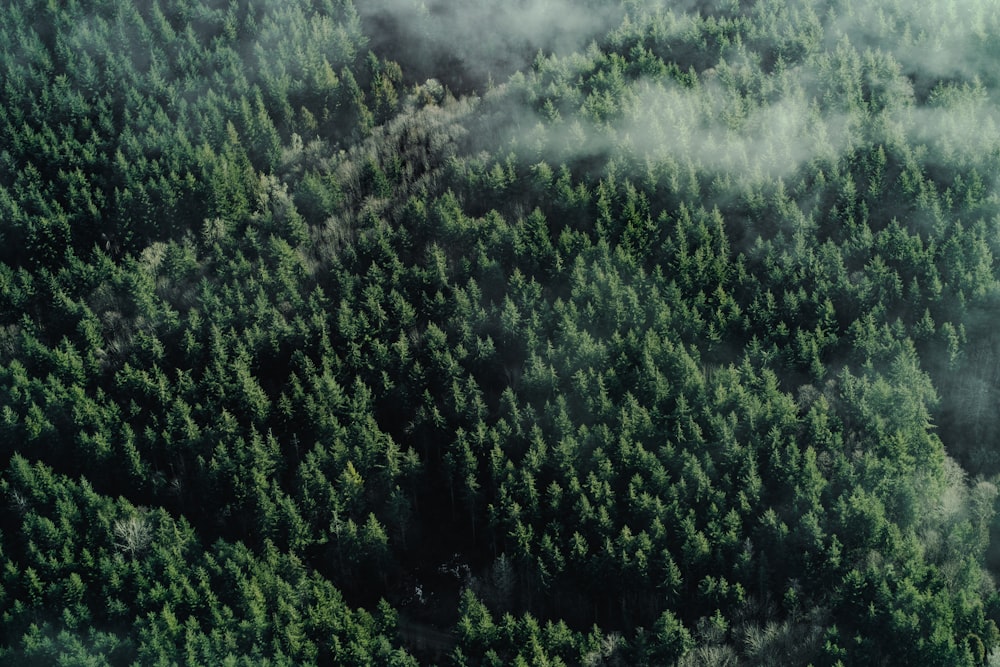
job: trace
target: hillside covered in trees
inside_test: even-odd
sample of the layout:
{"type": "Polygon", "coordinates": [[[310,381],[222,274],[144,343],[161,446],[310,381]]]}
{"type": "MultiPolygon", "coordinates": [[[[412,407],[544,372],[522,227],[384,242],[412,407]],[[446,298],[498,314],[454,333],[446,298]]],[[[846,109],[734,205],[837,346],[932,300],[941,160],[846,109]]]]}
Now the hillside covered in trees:
{"type": "Polygon", "coordinates": [[[0,664],[25,665],[391,665],[492,666],[653,665],[976,666],[1000,663],[1000,525],[996,517],[1000,468],[1000,8],[997,1],[741,0],[363,0],[8,0],[0,17],[0,664]]]}

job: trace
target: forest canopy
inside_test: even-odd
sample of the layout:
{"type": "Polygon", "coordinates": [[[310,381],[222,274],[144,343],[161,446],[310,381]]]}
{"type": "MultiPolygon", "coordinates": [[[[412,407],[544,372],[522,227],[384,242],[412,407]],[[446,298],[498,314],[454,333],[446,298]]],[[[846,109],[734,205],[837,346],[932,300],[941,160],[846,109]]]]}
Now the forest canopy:
{"type": "Polygon", "coordinates": [[[0,519],[0,662],[21,665],[820,665],[1000,665],[1000,528],[996,516],[1000,471],[1000,107],[1000,6],[993,0],[907,2],[488,0],[154,0],[8,1],[0,17],[0,519]]]}

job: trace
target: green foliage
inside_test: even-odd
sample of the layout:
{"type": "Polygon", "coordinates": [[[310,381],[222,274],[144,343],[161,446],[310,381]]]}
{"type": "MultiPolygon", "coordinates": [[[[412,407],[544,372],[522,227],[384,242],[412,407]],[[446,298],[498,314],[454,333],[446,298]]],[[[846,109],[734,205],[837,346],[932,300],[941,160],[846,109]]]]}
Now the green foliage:
{"type": "Polygon", "coordinates": [[[539,37],[531,31],[574,3],[435,3],[412,17],[427,44],[408,51],[398,3],[341,1],[41,3],[15,0],[0,17],[0,131],[6,139],[0,161],[0,661],[21,664],[284,664],[403,665],[986,664],[1000,647],[994,578],[1000,347],[995,330],[1000,242],[995,60],[999,19],[974,3],[895,4],[703,3],[689,10],[658,0],[583,4],[592,20],[539,37]],[[461,14],[491,18],[480,46],[439,32],[461,14]],[[500,44],[513,49],[508,60],[459,61],[500,44]]]}

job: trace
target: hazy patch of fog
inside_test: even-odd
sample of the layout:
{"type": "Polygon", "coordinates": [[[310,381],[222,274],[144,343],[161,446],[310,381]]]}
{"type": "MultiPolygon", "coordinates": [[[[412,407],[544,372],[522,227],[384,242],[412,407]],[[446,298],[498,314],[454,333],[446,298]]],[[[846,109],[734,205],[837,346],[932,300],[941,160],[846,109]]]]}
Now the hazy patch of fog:
{"type": "MultiPolygon", "coordinates": [[[[736,44],[722,51],[725,59],[700,72],[698,86],[682,86],[668,79],[645,78],[629,83],[620,98],[628,101],[618,115],[601,124],[592,120],[584,110],[584,100],[573,100],[582,111],[557,120],[510,96],[489,96],[481,112],[494,114],[507,129],[506,141],[535,158],[552,162],[601,159],[611,155],[674,162],[704,170],[738,175],[738,181],[787,177],[811,161],[835,161],[864,142],[891,143],[898,141],[927,146],[929,161],[950,161],[960,154],[977,155],[1000,149],[999,120],[984,94],[972,89],[984,63],[974,57],[995,27],[1000,35],[1000,0],[943,0],[928,4],[843,2],[822,16],[809,7],[790,6],[777,13],[781,22],[767,30],[816,32],[818,19],[825,25],[814,50],[768,74],[778,89],[759,90],[750,85],[762,66],[759,57],[736,44]],[[921,69],[931,77],[960,74],[972,83],[945,83],[936,78],[928,101],[918,99],[910,72],[921,69]],[[924,59],[938,58],[942,52],[947,56],[926,69],[924,59]],[[860,117],[856,111],[858,104],[868,107],[860,117]]],[[[617,32],[627,32],[629,21],[652,21],[659,45],[685,39],[705,11],[705,3],[690,3],[688,15],[674,3],[628,2],[630,16],[617,32]]],[[[587,71],[588,55],[580,54],[554,59],[572,79],[587,71]]],[[[534,3],[543,27],[549,19],[546,8],[569,11],[567,1],[534,3]]],[[[497,28],[511,27],[513,38],[539,34],[526,26],[508,26],[504,20],[497,28]]],[[[596,20],[573,24],[582,30],[594,29],[596,20]]],[[[477,46],[489,52],[488,42],[477,46]]]]}
{"type": "Polygon", "coordinates": [[[413,74],[419,79],[434,76],[442,78],[459,92],[485,89],[490,82],[502,83],[512,73],[528,66],[538,51],[565,54],[581,48],[590,40],[603,35],[621,20],[623,10],[615,3],[586,3],[569,0],[511,0],[504,2],[489,0],[371,0],[357,4],[360,17],[369,23],[375,46],[391,53],[398,51],[408,64],[422,70],[413,74]]]}
{"type": "Polygon", "coordinates": [[[831,40],[846,36],[859,47],[870,47],[890,51],[903,65],[906,72],[936,77],[974,76],[993,66],[993,59],[981,56],[982,48],[997,38],[1000,25],[1000,0],[941,0],[917,3],[899,0],[886,3],[860,2],[845,2],[829,24],[827,34],[831,40]]]}
{"type": "Polygon", "coordinates": [[[965,162],[973,160],[980,161],[1000,149],[1000,118],[996,109],[986,97],[985,91],[967,86],[951,86],[938,90],[930,105],[910,110],[907,116],[915,139],[929,145],[939,156],[959,166],[968,166],[965,162]]]}
{"type": "Polygon", "coordinates": [[[757,106],[714,85],[703,86],[694,89],[656,84],[645,86],[620,129],[631,151],[643,151],[654,160],[671,160],[698,165],[702,170],[774,177],[788,176],[810,160],[818,158],[834,159],[846,149],[851,137],[851,119],[845,114],[823,114],[815,103],[805,97],[802,90],[765,105],[757,106]]]}
{"type": "Polygon", "coordinates": [[[524,108],[502,96],[485,99],[485,106],[509,122],[508,142],[535,159],[556,163],[617,156],[627,160],[666,162],[711,173],[738,175],[738,181],[786,178],[812,160],[835,161],[862,140],[857,120],[846,112],[825,110],[801,85],[791,87],[782,95],[764,102],[731,91],[714,78],[692,88],[667,80],[643,79],[629,86],[624,110],[609,122],[598,123],[581,114],[566,120],[548,121],[543,113],[524,108]]]}

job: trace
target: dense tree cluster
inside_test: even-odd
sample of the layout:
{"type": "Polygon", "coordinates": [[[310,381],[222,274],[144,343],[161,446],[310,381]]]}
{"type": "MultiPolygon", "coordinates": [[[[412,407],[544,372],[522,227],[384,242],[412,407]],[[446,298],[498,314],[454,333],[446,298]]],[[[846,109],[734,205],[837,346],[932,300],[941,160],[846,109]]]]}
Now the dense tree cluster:
{"type": "Polygon", "coordinates": [[[1000,647],[995,515],[1000,457],[1000,341],[990,318],[1000,306],[1000,120],[996,69],[1000,16],[981,3],[732,2],[597,2],[429,3],[335,0],[169,0],[48,3],[12,0],[0,23],[0,257],[0,660],[19,664],[658,665],[987,665],[1000,647]],[[544,22],[555,9],[589,18],[515,30],[518,15],[544,22]],[[446,38],[468,17],[471,30],[509,31],[479,40],[446,38]]]}

